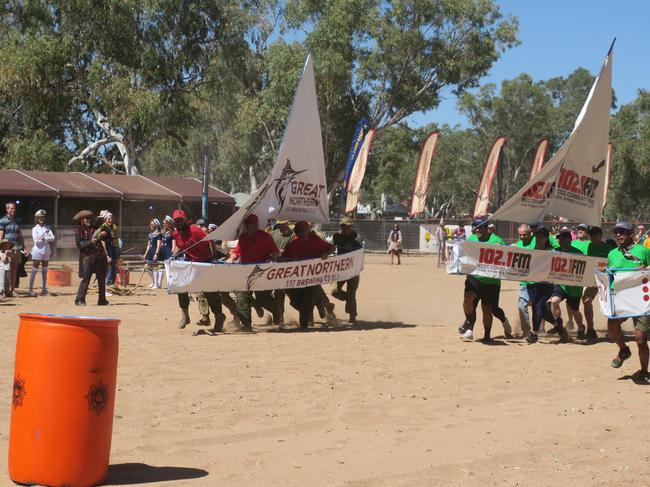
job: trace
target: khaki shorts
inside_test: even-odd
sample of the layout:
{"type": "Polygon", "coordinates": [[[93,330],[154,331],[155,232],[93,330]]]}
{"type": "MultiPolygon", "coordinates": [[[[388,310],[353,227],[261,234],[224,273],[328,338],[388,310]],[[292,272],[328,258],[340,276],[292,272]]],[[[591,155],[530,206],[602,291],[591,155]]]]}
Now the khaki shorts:
{"type": "Polygon", "coordinates": [[[644,316],[640,317],[637,317],[633,318],[633,322],[635,326],[635,329],[641,332],[648,333],[650,333],[650,316],[644,316]]]}

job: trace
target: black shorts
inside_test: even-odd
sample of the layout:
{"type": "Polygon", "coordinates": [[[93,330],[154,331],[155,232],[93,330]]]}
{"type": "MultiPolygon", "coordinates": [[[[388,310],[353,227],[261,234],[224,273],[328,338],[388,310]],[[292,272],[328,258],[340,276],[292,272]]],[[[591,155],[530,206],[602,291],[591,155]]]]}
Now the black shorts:
{"type": "Polygon", "coordinates": [[[581,301],[581,297],[570,297],[563,288],[559,285],[554,285],[551,297],[557,297],[561,298],[566,301],[568,305],[571,309],[575,311],[579,311],[579,306],[581,301]]]}
{"type": "Polygon", "coordinates": [[[493,285],[484,283],[480,281],[473,276],[466,276],[465,287],[465,292],[473,292],[477,294],[479,300],[482,300],[484,304],[487,304],[491,306],[495,309],[499,308],[500,284],[493,285]]]}

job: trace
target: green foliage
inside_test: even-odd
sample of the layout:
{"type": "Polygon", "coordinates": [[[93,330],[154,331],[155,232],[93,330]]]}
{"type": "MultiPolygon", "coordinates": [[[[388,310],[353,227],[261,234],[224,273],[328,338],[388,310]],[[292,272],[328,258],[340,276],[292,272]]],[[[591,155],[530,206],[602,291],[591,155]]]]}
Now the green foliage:
{"type": "Polygon", "coordinates": [[[637,99],[632,103],[622,106],[616,116],[612,119],[610,132],[614,150],[612,168],[612,178],[608,203],[605,209],[606,216],[612,219],[625,218],[647,221],[650,216],[650,196],[647,189],[650,185],[650,92],[640,89],[637,99]]]}

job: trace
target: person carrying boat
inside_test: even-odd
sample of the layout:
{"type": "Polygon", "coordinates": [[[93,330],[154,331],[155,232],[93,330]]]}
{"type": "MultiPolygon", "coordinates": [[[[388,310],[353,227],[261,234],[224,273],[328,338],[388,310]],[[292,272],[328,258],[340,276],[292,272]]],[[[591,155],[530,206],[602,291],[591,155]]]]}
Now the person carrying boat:
{"type": "MultiPolygon", "coordinates": [[[[349,323],[356,323],[357,311],[356,293],[360,282],[360,276],[357,275],[345,281],[336,282],[333,287],[332,296],[340,300],[345,301],[345,312],[349,314],[349,323]],[[344,284],[346,288],[344,292],[343,288],[344,284]]],[[[352,220],[346,217],[340,221],[340,232],[335,233],[333,237],[333,242],[336,248],[336,253],[340,255],[362,248],[361,240],[358,234],[353,229],[353,224],[352,220]]]]}
{"type": "MultiPolygon", "coordinates": [[[[259,220],[256,214],[249,214],[244,221],[244,231],[239,237],[238,242],[226,262],[257,263],[267,262],[278,258],[280,253],[270,234],[259,229],[259,220]]],[[[242,324],[241,331],[252,332],[252,321],[251,308],[253,304],[253,291],[238,291],[235,293],[236,299],[237,311],[242,324]]],[[[280,324],[281,316],[271,291],[255,291],[255,302],[271,312],[275,324],[280,324]]]]}
{"type": "MultiPolygon", "coordinates": [[[[212,257],[211,248],[211,242],[202,240],[207,234],[199,227],[188,222],[185,212],[179,209],[174,211],[172,217],[174,221],[173,244],[173,255],[184,254],[186,261],[209,263],[212,257]]],[[[224,323],[226,318],[222,311],[222,304],[218,292],[204,292],[209,308],[214,313],[215,321],[211,332],[222,332],[224,323]]],[[[190,322],[189,311],[189,297],[188,293],[178,293],[178,300],[182,315],[178,327],[181,329],[185,328],[190,322]]]]}
{"type": "MultiPolygon", "coordinates": [[[[274,242],[280,251],[281,253],[285,248],[295,237],[294,230],[291,229],[287,220],[278,220],[274,229],[271,233],[274,242]]],[[[283,316],[285,309],[285,300],[286,290],[281,289],[277,289],[273,291],[274,300],[276,301],[276,305],[283,318],[283,316]]]]}
{"type": "MultiPolygon", "coordinates": [[[[334,251],[335,246],[326,242],[314,233],[310,231],[309,223],[305,221],[298,221],[294,227],[295,237],[285,248],[282,255],[282,260],[298,260],[318,258],[325,259],[334,251]]],[[[310,323],[313,323],[313,312],[316,300],[316,293],[318,286],[310,286],[306,287],[289,289],[286,292],[289,297],[291,306],[299,311],[299,319],[300,327],[304,329],[308,327],[310,323]]]]}
{"type": "MultiPolygon", "coordinates": [[[[629,221],[620,221],[615,224],[614,231],[618,246],[608,254],[607,269],[639,269],[650,268],[650,252],[643,246],[634,242],[634,227],[629,221]]],[[[647,340],[650,329],[650,316],[633,317],[635,328],[635,338],[637,343],[640,365],[640,369],[631,376],[635,381],[646,382],[648,378],[648,365],[650,352],[648,347],[647,340]]],[[[618,354],[611,362],[612,368],[620,368],[626,359],[631,358],[631,352],[625,341],[621,326],[627,318],[610,318],[607,323],[609,335],[613,338],[619,348],[618,354]]]]}
{"type": "MultiPolygon", "coordinates": [[[[499,306],[501,280],[488,277],[467,275],[465,282],[465,287],[463,299],[463,309],[466,318],[463,324],[459,327],[458,332],[462,334],[465,339],[473,340],[473,329],[476,318],[476,310],[480,300],[483,315],[484,333],[483,341],[491,341],[491,329],[493,316],[502,321],[505,338],[512,338],[512,331],[511,326],[504,312],[499,306]]],[[[506,245],[505,240],[493,233],[489,233],[488,226],[488,220],[474,220],[472,229],[474,233],[466,240],[470,241],[500,245],[506,245]]]]}

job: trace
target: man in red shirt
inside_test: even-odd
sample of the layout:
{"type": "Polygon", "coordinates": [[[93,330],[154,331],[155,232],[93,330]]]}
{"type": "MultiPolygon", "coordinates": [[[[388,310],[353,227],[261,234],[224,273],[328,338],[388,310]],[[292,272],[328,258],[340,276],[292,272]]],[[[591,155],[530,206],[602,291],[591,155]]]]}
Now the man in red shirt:
{"type": "MultiPolygon", "coordinates": [[[[270,234],[259,229],[258,217],[254,214],[250,214],[244,221],[244,231],[239,237],[238,243],[231,253],[228,262],[238,262],[251,264],[267,262],[279,257],[280,253],[270,234]]],[[[252,332],[252,324],[251,307],[253,303],[253,291],[237,291],[235,294],[238,314],[242,324],[242,330],[252,332]]],[[[271,291],[255,291],[255,302],[272,313],[275,324],[280,324],[281,320],[280,313],[271,291]]]]}
{"type": "MultiPolygon", "coordinates": [[[[325,259],[334,251],[335,247],[323,240],[314,233],[310,231],[309,223],[305,221],[301,221],[295,224],[294,231],[296,236],[285,248],[282,256],[282,260],[299,260],[315,258],[319,257],[325,259]]],[[[311,286],[302,288],[288,289],[287,294],[290,300],[290,304],[299,311],[299,320],[301,328],[307,328],[309,323],[313,323],[313,311],[317,297],[316,294],[319,286],[311,286]]]]}
{"type": "MultiPolygon", "coordinates": [[[[172,234],[173,242],[173,255],[184,254],[186,261],[209,263],[212,256],[212,249],[210,241],[202,241],[206,234],[201,228],[195,225],[190,225],[183,210],[176,210],[173,214],[174,225],[175,229],[172,234]]],[[[225,316],[222,312],[222,306],[219,293],[215,292],[205,292],[204,294],[210,308],[215,316],[215,323],[212,332],[222,332],[225,316]]],[[[178,327],[182,329],[190,323],[189,310],[189,295],[186,293],[178,293],[178,299],[182,314],[178,327]]]]}

